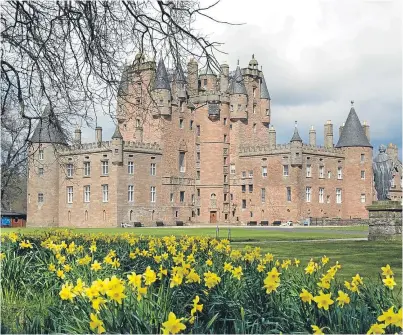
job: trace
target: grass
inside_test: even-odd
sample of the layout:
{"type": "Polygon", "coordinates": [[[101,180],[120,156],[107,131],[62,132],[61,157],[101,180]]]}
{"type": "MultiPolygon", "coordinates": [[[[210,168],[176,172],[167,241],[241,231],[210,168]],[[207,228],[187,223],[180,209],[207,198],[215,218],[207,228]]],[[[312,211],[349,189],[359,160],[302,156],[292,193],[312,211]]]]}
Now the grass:
{"type": "MultiPolygon", "coordinates": [[[[235,228],[230,228],[231,240],[235,241],[252,242],[278,241],[279,240],[316,240],[331,239],[354,238],[363,238],[367,237],[368,227],[316,227],[268,228],[237,227],[235,228]]],[[[216,237],[216,228],[203,228],[181,227],[176,228],[168,227],[158,228],[135,228],[131,229],[113,228],[77,228],[72,230],[78,233],[97,233],[114,234],[131,232],[137,234],[157,236],[164,236],[169,235],[182,236],[186,235],[191,236],[207,236],[216,237]]],[[[9,228],[0,230],[2,234],[4,232],[17,231],[30,233],[34,232],[47,231],[51,228],[9,228]]],[[[229,228],[219,227],[219,235],[222,239],[228,237],[229,228]]],[[[55,228],[59,230],[64,228],[55,228]]]]}

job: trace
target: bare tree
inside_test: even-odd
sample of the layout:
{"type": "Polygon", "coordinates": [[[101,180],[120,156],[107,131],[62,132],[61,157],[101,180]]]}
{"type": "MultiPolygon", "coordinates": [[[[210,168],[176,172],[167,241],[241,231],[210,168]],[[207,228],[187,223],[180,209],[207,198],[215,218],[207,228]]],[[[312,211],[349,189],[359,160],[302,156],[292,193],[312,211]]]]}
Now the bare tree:
{"type": "Polygon", "coordinates": [[[198,18],[205,18],[215,22],[230,24],[215,19],[209,15],[209,10],[216,5],[218,1],[207,7],[201,7],[198,1],[155,1],[151,0],[135,1],[64,1],[33,0],[29,1],[2,1],[1,6],[1,102],[2,130],[8,133],[4,142],[4,151],[8,152],[2,159],[2,178],[4,183],[12,171],[18,171],[14,167],[21,165],[21,153],[32,132],[36,120],[40,120],[43,109],[48,105],[65,127],[78,124],[92,126],[97,113],[105,113],[115,117],[117,93],[126,60],[136,54],[155,60],[159,55],[169,58],[174,65],[180,62],[184,65],[189,56],[205,61],[207,66],[219,70],[215,55],[219,51],[220,43],[211,41],[208,36],[195,29],[195,23],[198,18]]]}

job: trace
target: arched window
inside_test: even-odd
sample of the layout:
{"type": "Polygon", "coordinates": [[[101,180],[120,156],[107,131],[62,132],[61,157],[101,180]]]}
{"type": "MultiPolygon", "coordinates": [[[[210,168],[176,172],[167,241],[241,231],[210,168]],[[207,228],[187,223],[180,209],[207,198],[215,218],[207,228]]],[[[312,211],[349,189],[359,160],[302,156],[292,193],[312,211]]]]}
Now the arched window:
{"type": "Polygon", "coordinates": [[[129,221],[133,221],[133,212],[134,214],[133,210],[130,210],[129,215],[129,221]]]}
{"type": "Polygon", "coordinates": [[[214,200],[212,199],[216,199],[216,194],[214,193],[211,194],[211,199],[214,200]]]}
{"type": "Polygon", "coordinates": [[[85,221],[88,221],[88,212],[86,209],[85,214],[85,221]]]}

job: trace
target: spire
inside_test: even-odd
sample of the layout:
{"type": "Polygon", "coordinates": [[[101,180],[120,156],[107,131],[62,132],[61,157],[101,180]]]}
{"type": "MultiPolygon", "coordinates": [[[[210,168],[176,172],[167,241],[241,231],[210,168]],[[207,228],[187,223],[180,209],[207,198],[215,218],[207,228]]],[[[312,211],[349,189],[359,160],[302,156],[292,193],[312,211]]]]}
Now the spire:
{"type": "Polygon", "coordinates": [[[246,90],[241,72],[239,65],[238,65],[236,69],[236,71],[233,77],[230,89],[230,94],[243,94],[247,95],[247,91],[246,90]]]}
{"type": "Polygon", "coordinates": [[[261,83],[260,96],[261,99],[266,99],[271,100],[271,99],[263,74],[262,75],[262,79],[261,83]]]}
{"type": "Polygon", "coordinates": [[[129,70],[129,66],[125,65],[123,70],[122,73],[121,80],[119,84],[118,91],[118,96],[128,95],[129,77],[129,73],[128,75],[129,70]]]}
{"type": "Polygon", "coordinates": [[[166,69],[163,61],[161,57],[160,60],[158,64],[156,72],[156,76],[154,85],[154,89],[166,89],[170,91],[170,87],[169,82],[167,71],[166,69]]]}
{"type": "Polygon", "coordinates": [[[180,62],[178,60],[176,68],[175,79],[177,83],[185,84],[186,82],[186,78],[185,78],[183,70],[180,62]]]}
{"type": "Polygon", "coordinates": [[[116,139],[115,138],[119,139],[123,139],[123,138],[120,131],[119,126],[117,123],[113,136],[112,134],[112,139],[116,139]]]}
{"type": "Polygon", "coordinates": [[[297,141],[302,142],[302,140],[298,132],[297,123],[297,121],[295,121],[295,125],[294,132],[292,138],[290,142],[292,142],[297,141]]]}
{"type": "Polygon", "coordinates": [[[344,147],[372,147],[367,138],[364,131],[360,121],[356,112],[353,105],[355,101],[351,101],[351,108],[348,116],[344,126],[341,133],[339,140],[336,146],[337,148],[344,147]]]}
{"type": "Polygon", "coordinates": [[[50,107],[50,105],[47,105],[42,114],[42,116],[33,133],[31,140],[32,143],[45,143],[62,144],[67,145],[66,137],[62,128],[59,121],[53,111],[50,107]]]}

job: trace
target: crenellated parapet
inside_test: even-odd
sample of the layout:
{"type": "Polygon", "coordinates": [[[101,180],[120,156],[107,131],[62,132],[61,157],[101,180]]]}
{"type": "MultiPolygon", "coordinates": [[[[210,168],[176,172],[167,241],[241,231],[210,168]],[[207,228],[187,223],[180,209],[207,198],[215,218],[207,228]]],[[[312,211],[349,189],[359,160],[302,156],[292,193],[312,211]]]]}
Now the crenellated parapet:
{"type": "Polygon", "coordinates": [[[162,154],[162,150],[158,143],[147,143],[131,141],[124,141],[123,146],[123,151],[140,152],[153,153],[158,154],[162,154]]]}
{"type": "Polygon", "coordinates": [[[61,147],[59,152],[61,156],[69,155],[73,155],[89,153],[93,153],[100,152],[109,151],[112,142],[110,141],[103,141],[101,142],[83,143],[79,145],[75,144],[68,147],[61,147]]]}

